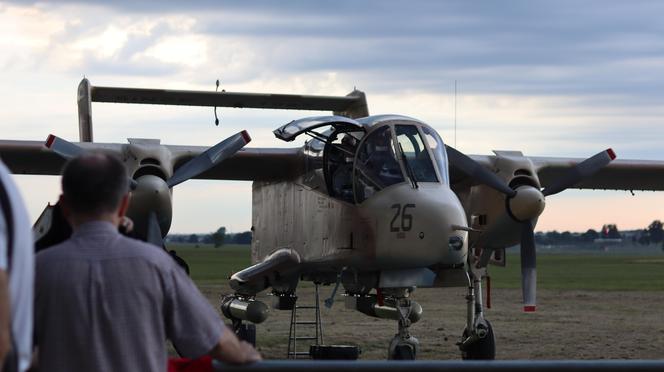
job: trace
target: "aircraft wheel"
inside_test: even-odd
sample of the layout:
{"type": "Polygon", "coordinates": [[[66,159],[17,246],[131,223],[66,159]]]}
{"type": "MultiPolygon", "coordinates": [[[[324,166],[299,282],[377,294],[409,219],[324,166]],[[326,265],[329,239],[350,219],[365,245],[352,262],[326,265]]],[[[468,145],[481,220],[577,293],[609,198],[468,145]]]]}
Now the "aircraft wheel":
{"type": "Polygon", "coordinates": [[[415,352],[412,346],[407,344],[401,344],[403,345],[398,345],[395,349],[395,351],[392,359],[397,360],[415,360],[415,352]]]}
{"type": "MultiPolygon", "coordinates": [[[[496,351],[494,333],[490,322],[486,321],[488,328],[487,335],[462,350],[462,360],[491,360],[495,359],[495,349],[496,351]]],[[[468,337],[468,330],[464,330],[463,335],[464,339],[468,337]]]]}
{"type": "Polygon", "coordinates": [[[415,360],[419,343],[416,338],[412,337],[412,336],[406,340],[400,339],[398,335],[394,337],[390,345],[389,350],[388,359],[393,360],[415,360]]]}

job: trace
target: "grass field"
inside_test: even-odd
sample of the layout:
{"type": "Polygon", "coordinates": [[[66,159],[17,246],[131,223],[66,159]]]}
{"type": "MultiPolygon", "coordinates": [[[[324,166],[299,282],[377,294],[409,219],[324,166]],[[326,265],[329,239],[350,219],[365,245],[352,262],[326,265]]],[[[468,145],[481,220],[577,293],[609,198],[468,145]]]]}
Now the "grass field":
{"type": "MultiPolygon", "coordinates": [[[[539,254],[537,263],[538,287],[544,289],[559,289],[640,291],[664,290],[664,255],[650,256],[603,255],[598,253],[593,255],[577,255],[539,254]]],[[[520,288],[520,257],[516,254],[507,256],[507,268],[491,267],[490,272],[492,279],[492,284],[499,288],[520,288]]]]}
{"type": "Polygon", "coordinates": [[[199,244],[197,248],[195,244],[168,244],[168,250],[174,250],[189,264],[191,277],[198,284],[220,284],[228,279],[231,274],[245,268],[250,265],[250,245],[225,245],[219,248],[215,248],[211,245],[199,244]]]}
{"type": "MultiPolygon", "coordinates": [[[[606,358],[637,359],[661,358],[664,345],[664,322],[660,315],[664,310],[661,298],[664,287],[664,255],[623,255],[596,253],[555,254],[540,252],[538,259],[538,312],[522,313],[518,249],[508,253],[506,268],[491,267],[493,307],[486,312],[495,329],[498,347],[497,359],[602,359],[606,358]]],[[[465,325],[465,288],[428,288],[415,290],[414,298],[426,310],[423,317],[411,330],[422,344],[418,359],[459,359],[459,352],[455,344],[465,325]]],[[[342,295],[338,294],[334,309],[322,309],[326,343],[357,344],[362,348],[361,359],[384,359],[388,343],[394,334],[395,321],[372,318],[344,307],[342,295]]],[[[232,292],[227,279],[231,273],[250,265],[250,250],[248,246],[227,246],[219,247],[184,245],[170,245],[190,264],[193,278],[210,303],[218,310],[220,294],[232,292]]],[[[257,326],[258,349],[267,360],[284,358],[288,342],[290,312],[270,310],[270,320],[257,326]]],[[[304,305],[313,302],[312,285],[305,283],[299,287],[298,295],[304,305]]],[[[273,299],[265,291],[257,297],[268,305],[273,299]]],[[[332,287],[322,287],[322,299],[330,295],[332,287]]]]}
{"type": "MultiPolygon", "coordinates": [[[[605,255],[599,253],[582,255],[538,254],[538,287],[544,289],[560,289],[632,291],[643,291],[664,290],[664,254],[656,256],[605,255]]],[[[242,245],[230,245],[219,248],[203,245],[198,248],[188,244],[170,245],[168,249],[175,249],[190,265],[192,278],[199,284],[221,284],[233,273],[250,265],[250,247],[242,245]]],[[[490,267],[492,285],[496,288],[520,288],[520,260],[518,254],[507,254],[507,267],[490,267]]]]}

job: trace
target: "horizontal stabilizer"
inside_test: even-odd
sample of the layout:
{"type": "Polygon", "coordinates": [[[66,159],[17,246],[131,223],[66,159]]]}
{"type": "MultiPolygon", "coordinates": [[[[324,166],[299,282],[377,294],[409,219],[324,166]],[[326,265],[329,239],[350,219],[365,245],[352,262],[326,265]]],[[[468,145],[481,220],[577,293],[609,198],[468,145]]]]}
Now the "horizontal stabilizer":
{"type": "Polygon", "coordinates": [[[355,90],[346,96],[328,96],[258,93],[175,90],[135,88],[90,86],[90,101],[95,102],[148,104],[223,107],[304,110],[332,111],[341,115],[354,118],[368,116],[366,97],[363,92],[355,90]]]}

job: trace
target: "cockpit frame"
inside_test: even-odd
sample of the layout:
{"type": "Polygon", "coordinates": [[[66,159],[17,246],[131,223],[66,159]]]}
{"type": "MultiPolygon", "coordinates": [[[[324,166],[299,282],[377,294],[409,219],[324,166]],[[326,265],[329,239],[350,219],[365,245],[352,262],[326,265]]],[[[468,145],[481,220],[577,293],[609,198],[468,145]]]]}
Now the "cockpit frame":
{"type": "Polygon", "coordinates": [[[285,141],[292,141],[301,134],[307,134],[313,138],[304,146],[312,151],[305,152],[311,157],[308,164],[312,164],[310,179],[317,185],[324,186],[331,197],[353,204],[361,204],[369,195],[394,185],[409,181],[417,188],[419,182],[449,183],[447,157],[444,143],[434,129],[419,120],[403,116],[390,115],[368,116],[357,120],[339,116],[324,116],[299,119],[284,125],[274,131],[276,137],[285,141]],[[381,132],[389,136],[389,141],[381,143],[368,143],[377,139],[381,132]],[[368,187],[367,193],[360,193],[359,187],[368,187]],[[365,167],[371,158],[373,170],[365,167]],[[329,128],[319,132],[314,129],[329,128]],[[372,145],[371,151],[362,151],[368,149],[372,145]]]}
{"type": "Polygon", "coordinates": [[[434,129],[424,123],[417,120],[405,117],[385,117],[386,120],[374,121],[371,126],[371,130],[365,135],[357,148],[353,168],[353,192],[355,204],[360,204],[370,196],[364,191],[359,188],[375,189],[370,194],[381,191],[385,188],[411,180],[413,187],[417,187],[418,182],[449,183],[447,159],[444,144],[434,129]],[[401,177],[397,178],[394,174],[394,164],[389,170],[382,166],[381,172],[390,177],[384,177],[386,182],[381,182],[380,176],[376,177],[379,173],[374,172],[374,177],[367,177],[366,160],[362,158],[364,149],[376,134],[381,131],[388,131],[390,137],[389,156],[383,156],[386,161],[392,162],[390,158],[396,161],[401,177]],[[404,151],[399,140],[400,134],[408,137],[412,144],[410,151],[404,151]],[[417,168],[418,163],[425,166],[427,172],[422,174],[422,167],[417,168]],[[420,160],[416,160],[418,154],[422,155],[420,160]],[[397,128],[406,130],[401,133],[397,128]]]}

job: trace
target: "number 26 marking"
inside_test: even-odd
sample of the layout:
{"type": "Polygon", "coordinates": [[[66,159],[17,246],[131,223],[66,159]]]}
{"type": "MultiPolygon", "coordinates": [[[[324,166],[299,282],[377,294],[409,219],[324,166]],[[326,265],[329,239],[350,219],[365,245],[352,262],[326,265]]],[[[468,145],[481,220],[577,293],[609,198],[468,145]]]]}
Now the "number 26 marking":
{"type": "Polygon", "coordinates": [[[401,204],[393,204],[390,209],[395,209],[395,214],[391,221],[390,226],[390,232],[409,231],[412,229],[413,218],[412,214],[408,214],[407,211],[408,208],[414,208],[417,206],[414,204],[405,204],[402,209],[401,204]],[[401,222],[400,227],[396,225],[400,216],[401,218],[401,222]]]}

